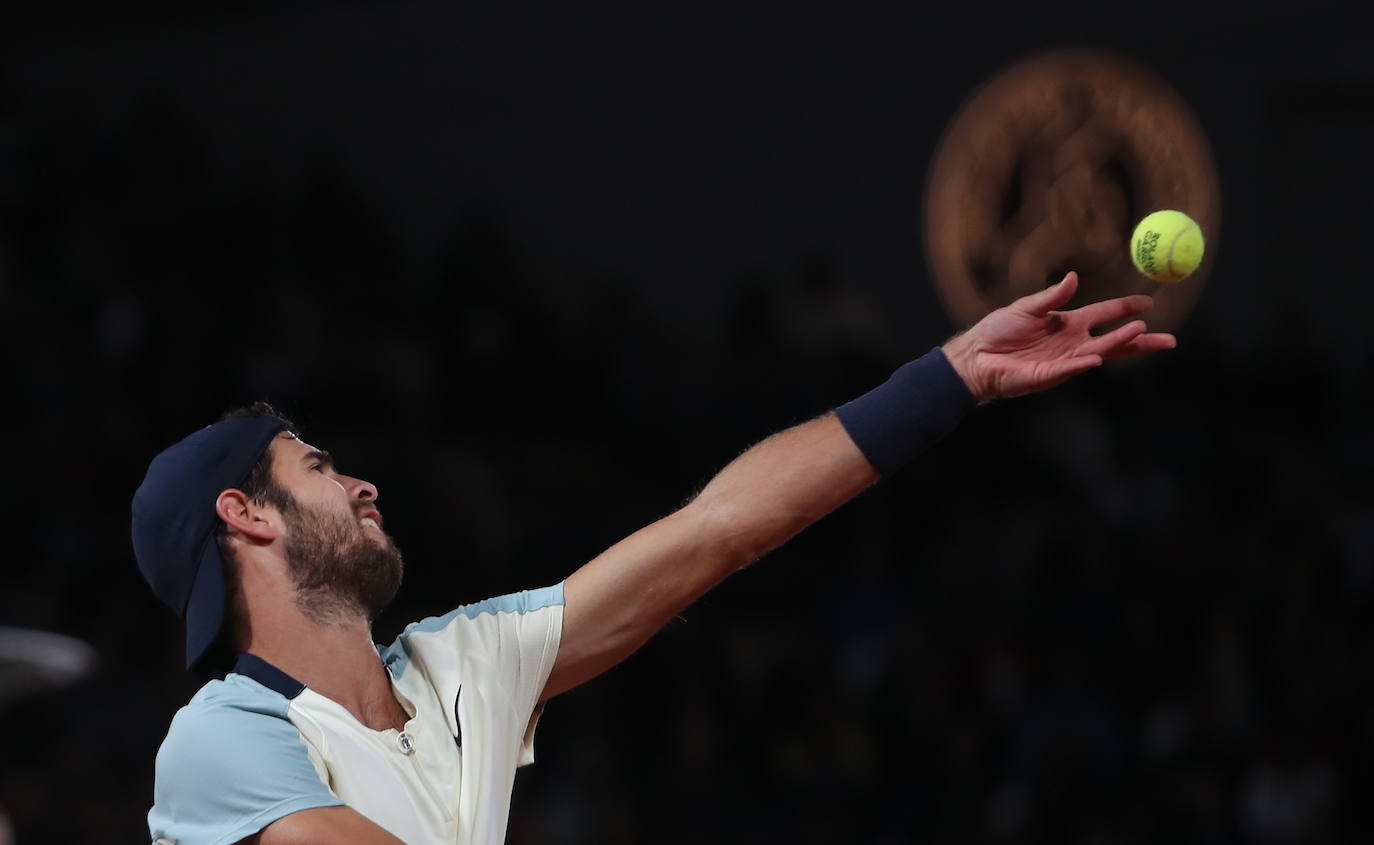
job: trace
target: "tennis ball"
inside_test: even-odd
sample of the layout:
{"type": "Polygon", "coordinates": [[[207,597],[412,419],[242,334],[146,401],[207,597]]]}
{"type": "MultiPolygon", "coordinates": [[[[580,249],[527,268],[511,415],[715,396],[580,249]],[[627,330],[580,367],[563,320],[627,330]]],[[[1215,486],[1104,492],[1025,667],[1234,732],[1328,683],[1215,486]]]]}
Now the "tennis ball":
{"type": "Polygon", "coordinates": [[[1197,223],[1179,210],[1158,210],[1144,217],[1136,227],[1131,242],[1131,258],[1136,268],[1146,276],[1160,282],[1172,283],[1182,280],[1197,268],[1203,257],[1205,245],[1203,235],[1197,223]]]}

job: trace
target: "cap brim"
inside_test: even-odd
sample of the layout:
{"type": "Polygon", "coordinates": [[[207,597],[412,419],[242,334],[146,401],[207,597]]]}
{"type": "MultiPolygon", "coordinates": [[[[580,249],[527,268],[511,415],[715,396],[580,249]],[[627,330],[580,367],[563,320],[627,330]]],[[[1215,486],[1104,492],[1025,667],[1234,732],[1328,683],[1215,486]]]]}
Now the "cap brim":
{"type": "Polygon", "coordinates": [[[225,602],[225,587],[222,561],[217,540],[213,534],[208,539],[198,561],[196,574],[186,606],[184,616],[186,631],[186,667],[192,670],[210,648],[219,634],[223,622],[225,602]]]}

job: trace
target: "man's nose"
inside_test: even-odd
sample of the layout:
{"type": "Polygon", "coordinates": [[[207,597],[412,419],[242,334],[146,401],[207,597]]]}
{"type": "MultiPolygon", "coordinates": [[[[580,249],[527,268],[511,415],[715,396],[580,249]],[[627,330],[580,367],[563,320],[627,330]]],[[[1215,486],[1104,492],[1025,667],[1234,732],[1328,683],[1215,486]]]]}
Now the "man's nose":
{"type": "Polygon", "coordinates": [[[366,481],[354,478],[350,478],[347,487],[349,493],[352,497],[362,501],[375,501],[379,494],[377,488],[372,484],[366,481]]]}

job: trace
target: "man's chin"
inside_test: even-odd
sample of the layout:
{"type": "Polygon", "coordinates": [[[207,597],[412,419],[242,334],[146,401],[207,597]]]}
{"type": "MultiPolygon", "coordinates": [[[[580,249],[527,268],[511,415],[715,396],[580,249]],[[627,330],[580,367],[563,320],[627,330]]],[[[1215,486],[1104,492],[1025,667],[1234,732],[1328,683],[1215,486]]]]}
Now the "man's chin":
{"type": "Polygon", "coordinates": [[[363,533],[374,543],[385,549],[394,551],[396,547],[393,539],[381,529],[370,526],[364,526],[362,529],[363,533]]]}

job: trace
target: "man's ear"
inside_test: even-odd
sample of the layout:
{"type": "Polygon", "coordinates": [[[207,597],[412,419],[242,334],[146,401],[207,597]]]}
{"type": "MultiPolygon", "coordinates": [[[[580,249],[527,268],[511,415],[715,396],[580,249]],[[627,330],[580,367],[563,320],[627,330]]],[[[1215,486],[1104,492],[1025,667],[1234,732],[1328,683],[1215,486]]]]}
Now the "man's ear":
{"type": "Polygon", "coordinates": [[[261,506],[256,505],[240,490],[231,488],[221,492],[215,503],[216,513],[229,527],[251,539],[262,542],[270,542],[278,536],[277,526],[267,519],[261,506]]]}

